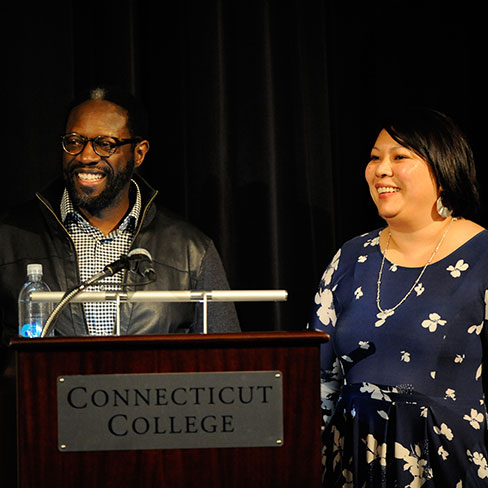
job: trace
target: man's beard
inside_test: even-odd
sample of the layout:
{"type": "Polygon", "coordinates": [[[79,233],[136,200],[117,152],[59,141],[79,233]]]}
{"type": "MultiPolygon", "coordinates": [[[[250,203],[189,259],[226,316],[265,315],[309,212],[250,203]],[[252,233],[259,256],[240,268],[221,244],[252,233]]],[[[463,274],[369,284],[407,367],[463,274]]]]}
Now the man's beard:
{"type": "Polygon", "coordinates": [[[115,206],[123,196],[122,192],[130,182],[134,171],[135,164],[132,158],[127,163],[124,169],[116,173],[110,164],[105,164],[104,171],[106,180],[104,189],[100,194],[92,196],[90,189],[85,189],[81,191],[75,187],[76,170],[85,166],[79,165],[75,167],[64,170],[64,177],[69,196],[74,206],[81,209],[85,210],[92,215],[99,215],[104,209],[115,206]]]}

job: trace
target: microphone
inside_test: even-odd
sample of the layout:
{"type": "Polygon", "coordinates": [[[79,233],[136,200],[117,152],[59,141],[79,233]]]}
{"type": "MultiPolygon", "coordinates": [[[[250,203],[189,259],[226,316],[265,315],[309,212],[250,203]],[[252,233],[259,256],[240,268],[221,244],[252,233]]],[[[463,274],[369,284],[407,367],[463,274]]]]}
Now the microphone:
{"type": "Polygon", "coordinates": [[[46,337],[54,328],[55,322],[59,314],[72,298],[91,285],[97,282],[105,277],[109,277],[124,269],[134,272],[147,279],[152,281],[156,279],[156,273],[152,264],[152,257],[146,249],[138,248],[129,252],[128,255],[122,254],[119,259],[104,267],[102,271],[93,276],[73,289],[66,292],[62,299],[51,313],[43,327],[40,337],[46,337]]]}
{"type": "Polygon", "coordinates": [[[128,255],[122,254],[119,259],[104,267],[103,272],[102,270],[103,277],[109,277],[124,269],[131,271],[147,279],[152,280],[156,279],[156,274],[152,264],[152,258],[150,252],[142,248],[138,248],[130,251],[128,255]]]}
{"type": "Polygon", "coordinates": [[[121,257],[112,263],[104,267],[101,273],[101,277],[109,277],[114,275],[118,272],[124,269],[129,269],[131,265],[129,257],[126,255],[122,254],[121,257]]]}
{"type": "Polygon", "coordinates": [[[153,266],[152,261],[152,257],[150,253],[145,249],[141,248],[137,248],[130,251],[128,256],[130,263],[130,271],[134,272],[147,279],[152,281],[156,279],[156,273],[153,266]]]}

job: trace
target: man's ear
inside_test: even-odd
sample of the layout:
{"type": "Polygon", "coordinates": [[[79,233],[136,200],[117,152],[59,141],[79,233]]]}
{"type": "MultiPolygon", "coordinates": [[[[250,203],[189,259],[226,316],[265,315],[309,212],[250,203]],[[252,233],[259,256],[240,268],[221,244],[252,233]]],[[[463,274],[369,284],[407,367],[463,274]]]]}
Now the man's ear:
{"type": "Polygon", "coordinates": [[[147,140],[143,140],[136,144],[135,148],[134,149],[134,159],[135,167],[139,167],[142,163],[144,160],[146,155],[149,150],[150,146],[148,141],[147,140]]]}

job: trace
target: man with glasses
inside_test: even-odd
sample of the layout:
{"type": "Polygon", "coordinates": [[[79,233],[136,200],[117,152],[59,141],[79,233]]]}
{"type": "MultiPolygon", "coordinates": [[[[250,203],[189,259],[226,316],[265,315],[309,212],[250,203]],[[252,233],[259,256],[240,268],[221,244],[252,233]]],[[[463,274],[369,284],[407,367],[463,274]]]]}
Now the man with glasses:
{"type": "MultiPolygon", "coordinates": [[[[89,290],[210,290],[229,288],[220,258],[212,241],[193,226],[166,213],[156,202],[157,192],[134,172],[144,161],[149,149],[144,111],[133,97],[120,91],[98,88],[77,99],[70,109],[61,143],[63,151],[63,177],[56,181],[29,203],[13,212],[0,226],[0,317],[4,344],[17,333],[17,295],[25,278],[27,264],[36,262],[43,264],[44,278],[53,290],[69,290],[85,282],[133,249],[142,248],[150,253],[156,278],[146,279],[126,270],[114,272],[89,290]]],[[[119,307],[120,334],[155,334],[202,332],[202,303],[152,303],[124,303],[119,307]]],[[[55,326],[56,333],[63,335],[110,335],[114,333],[117,304],[113,301],[84,303],[72,303],[60,313],[55,326]]],[[[230,303],[218,303],[208,307],[209,332],[235,332],[240,330],[234,306],[230,303]]]]}

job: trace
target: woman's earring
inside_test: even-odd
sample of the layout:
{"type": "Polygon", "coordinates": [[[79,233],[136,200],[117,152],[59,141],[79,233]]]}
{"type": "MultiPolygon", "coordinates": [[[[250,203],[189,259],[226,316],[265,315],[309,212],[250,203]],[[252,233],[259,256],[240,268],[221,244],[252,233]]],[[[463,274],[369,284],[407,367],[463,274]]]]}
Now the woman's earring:
{"type": "Polygon", "coordinates": [[[437,211],[441,217],[446,218],[448,218],[452,213],[452,211],[448,208],[443,205],[442,199],[439,195],[439,197],[437,200],[437,211]]]}

